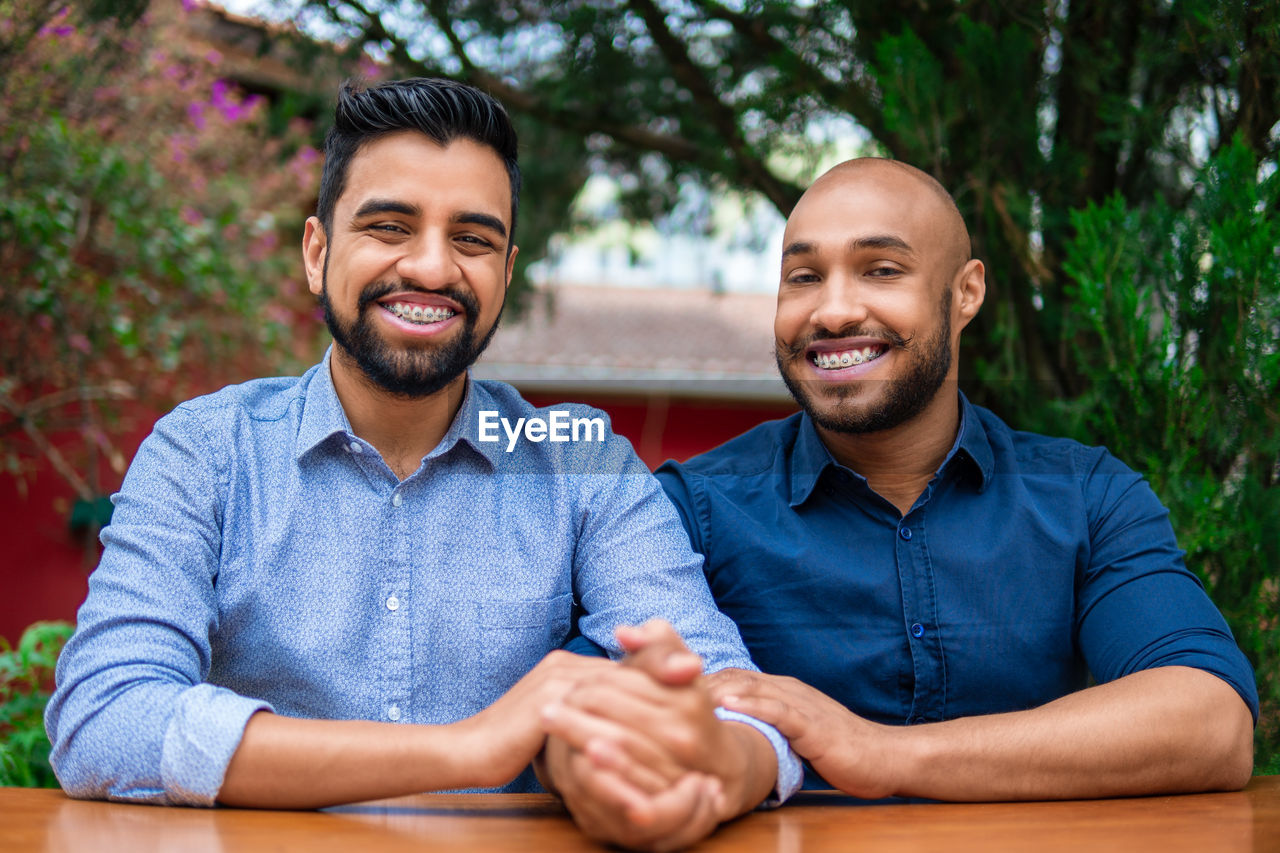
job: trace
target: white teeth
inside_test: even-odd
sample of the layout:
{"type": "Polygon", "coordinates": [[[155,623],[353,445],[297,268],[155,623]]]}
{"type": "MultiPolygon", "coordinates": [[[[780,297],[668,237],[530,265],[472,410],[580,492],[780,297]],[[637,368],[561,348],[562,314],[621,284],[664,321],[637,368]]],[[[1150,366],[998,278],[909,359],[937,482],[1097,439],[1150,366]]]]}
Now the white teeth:
{"type": "Polygon", "coordinates": [[[389,311],[398,317],[408,322],[420,324],[429,324],[444,321],[455,315],[455,311],[445,307],[423,306],[418,304],[396,303],[385,304],[389,311]]]}
{"type": "Polygon", "coordinates": [[[878,358],[883,352],[869,346],[859,350],[850,350],[837,353],[815,353],[813,357],[814,364],[822,369],[838,369],[858,365],[878,358]]]}

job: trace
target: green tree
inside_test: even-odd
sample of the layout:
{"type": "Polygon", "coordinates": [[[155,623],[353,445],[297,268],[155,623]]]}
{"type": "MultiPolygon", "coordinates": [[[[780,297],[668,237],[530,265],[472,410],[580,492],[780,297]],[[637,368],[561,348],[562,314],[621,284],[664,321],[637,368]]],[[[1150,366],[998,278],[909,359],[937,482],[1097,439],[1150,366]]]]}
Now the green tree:
{"type": "Polygon", "coordinates": [[[1189,565],[1197,569],[1255,667],[1263,709],[1257,736],[1259,766],[1280,773],[1280,175],[1269,169],[1260,175],[1254,152],[1240,139],[1210,160],[1183,206],[1175,209],[1162,202],[1135,209],[1117,195],[1072,215],[1077,234],[1066,249],[1067,295],[1074,308],[1065,317],[1077,370],[1090,381],[1083,395],[1046,408],[1044,420],[1083,439],[1105,434],[1113,451],[1147,474],[1169,510],[1189,565]]]}

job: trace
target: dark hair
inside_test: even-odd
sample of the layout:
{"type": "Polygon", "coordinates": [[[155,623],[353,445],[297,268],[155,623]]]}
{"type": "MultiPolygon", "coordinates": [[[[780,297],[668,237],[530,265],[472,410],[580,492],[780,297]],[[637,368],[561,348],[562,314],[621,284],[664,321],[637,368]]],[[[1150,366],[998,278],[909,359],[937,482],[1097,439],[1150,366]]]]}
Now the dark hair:
{"type": "Polygon", "coordinates": [[[511,225],[508,245],[513,246],[521,180],[517,157],[517,137],[508,115],[502,105],[489,95],[469,85],[442,78],[409,78],[379,84],[363,90],[349,80],[340,88],[334,124],[326,136],[324,146],[325,160],[320,184],[317,214],[326,234],[332,234],[332,220],[337,200],[343,192],[351,161],[363,145],[386,134],[407,130],[419,131],[443,147],[459,138],[470,139],[494,149],[506,167],[511,189],[511,225]]]}

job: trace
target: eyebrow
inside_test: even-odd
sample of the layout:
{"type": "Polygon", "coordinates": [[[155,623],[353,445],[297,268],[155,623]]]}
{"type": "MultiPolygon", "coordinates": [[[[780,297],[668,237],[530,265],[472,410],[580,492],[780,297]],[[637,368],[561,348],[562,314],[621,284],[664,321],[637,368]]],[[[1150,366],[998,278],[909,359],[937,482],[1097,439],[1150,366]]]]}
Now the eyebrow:
{"type": "Polygon", "coordinates": [[[908,243],[894,235],[874,235],[870,236],[851,239],[846,246],[849,251],[870,250],[883,250],[888,249],[901,251],[910,255],[915,255],[914,251],[908,243]]]}
{"type": "Polygon", "coordinates": [[[379,214],[392,213],[408,216],[417,216],[421,214],[421,209],[416,205],[389,199],[375,199],[366,200],[353,214],[353,220],[379,214]]]}
{"type": "MultiPolygon", "coordinates": [[[[896,235],[873,235],[851,239],[846,245],[847,251],[882,250],[896,250],[914,256],[915,252],[910,245],[896,235]]],[[[804,241],[796,241],[787,245],[782,252],[782,260],[797,255],[807,255],[817,253],[817,247],[815,243],[804,241]]]]}
{"type": "Polygon", "coordinates": [[[478,212],[466,212],[452,216],[452,221],[459,224],[473,224],[488,228],[505,238],[507,237],[507,230],[502,220],[489,214],[478,212]]]}

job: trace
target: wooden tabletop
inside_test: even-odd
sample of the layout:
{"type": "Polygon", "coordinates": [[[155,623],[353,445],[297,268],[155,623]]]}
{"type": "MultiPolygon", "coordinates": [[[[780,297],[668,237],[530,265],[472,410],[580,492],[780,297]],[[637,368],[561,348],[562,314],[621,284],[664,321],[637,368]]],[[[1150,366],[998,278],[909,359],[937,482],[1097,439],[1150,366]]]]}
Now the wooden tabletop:
{"type": "MultiPolygon", "coordinates": [[[[1123,851],[1257,853],[1280,851],[1280,776],[1255,777],[1243,792],[1111,800],[1006,804],[914,804],[868,805],[828,793],[802,793],[780,810],[752,813],[722,828],[696,850],[857,851],[1030,851],[1034,853],[1123,851]]],[[[513,850],[558,853],[601,849],[580,835],[558,803],[546,795],[420,795],[313,812],[170,808],[68,800],[60,791],[0,788],[0,851],[194,851],[336,851],[513,850]]]]}

